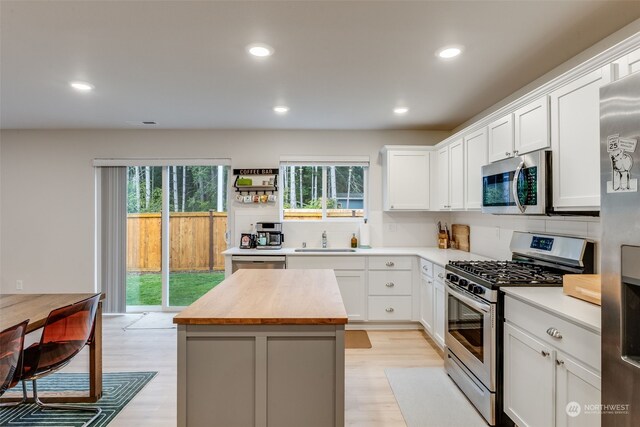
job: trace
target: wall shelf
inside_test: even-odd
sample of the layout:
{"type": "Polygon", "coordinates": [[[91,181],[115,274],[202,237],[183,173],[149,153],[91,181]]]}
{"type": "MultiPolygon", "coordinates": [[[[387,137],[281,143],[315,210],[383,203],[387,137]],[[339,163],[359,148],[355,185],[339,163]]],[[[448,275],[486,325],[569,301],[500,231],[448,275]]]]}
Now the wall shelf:
{"type": "MultiPolygon", "coordinates": [[[[279,169],[263,168],[259,168],[255,169],[233,169],[233,173],[236,177],[233,186],[238,193],[245,193],[249,194],[253,193],[258,194],[260,193],[265,194],[269,193],[274,194],[278,189],[278,179],[279,169]],[[238,179],[244,176],[248,176],[269,177],[269,180],[273,180],[273,185],[238,185],[238,179]]],[[[262,182],[262,179],[258,180],[262,182]]]]}

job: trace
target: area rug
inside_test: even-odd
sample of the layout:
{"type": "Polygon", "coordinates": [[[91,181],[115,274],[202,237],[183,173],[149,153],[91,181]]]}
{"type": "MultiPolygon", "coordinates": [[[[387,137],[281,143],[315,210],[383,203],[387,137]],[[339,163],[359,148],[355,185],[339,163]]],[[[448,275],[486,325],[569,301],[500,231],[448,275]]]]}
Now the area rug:
{"type": "Polygon", "coordinates": [[[178,313],[152,312],[145,312],[141,317],[135,320],[123,329],[127,330],[150,329],[176,329],[176,325],[173,323],[173,319],[178,313]]]}
{"type": "Polygon", "coordinates": [[[447,375],[443,367],[430,367],[426,368],[386,368],[385,373],[408,427],[440,426],[455,427],[486,427],[487,425],[481,416],[447,375]]]}
{"type": "Polygon", "coordinates": [[[346,330],[345,333],[345,349],[369,349],[373,347],[368,336],[367,332],[362,330],[346,330]]]}
{"type": "MultiPolygon", "coordinates": [[[[103,411],[99,418],[90,427],[102,427],[107,425],[144,386],[156,376],[158,372],[118,372],[118,373],[103,373],[103,395],[99,402],[92,404],[86,404],[86,406],[99,406],[103,411]]],[[[0,408],[0,426],[24,426],[34,427],[38,426],[73,427],[80,426],[94,415],[88,412],[48,410],[43,411],[34,404],[25,404],[14,407],[0,408]]],[[[79,391],[88,390],[89,384],[88,373],[58,373],[37,381],[39,393],[66,391],[79,391]]],[[[28,395],[31,396],[30,386],[28,395]]]]}

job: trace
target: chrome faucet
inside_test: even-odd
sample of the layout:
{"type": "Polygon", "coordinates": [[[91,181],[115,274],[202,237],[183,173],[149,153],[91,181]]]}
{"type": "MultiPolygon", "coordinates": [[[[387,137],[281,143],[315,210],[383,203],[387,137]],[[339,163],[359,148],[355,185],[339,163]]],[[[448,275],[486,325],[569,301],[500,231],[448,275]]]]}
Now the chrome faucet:
{"type": "Polygon", "coordinates": [[[327,238],[326,229],[322,234],[322,248],[327,248],[327,238]]]}

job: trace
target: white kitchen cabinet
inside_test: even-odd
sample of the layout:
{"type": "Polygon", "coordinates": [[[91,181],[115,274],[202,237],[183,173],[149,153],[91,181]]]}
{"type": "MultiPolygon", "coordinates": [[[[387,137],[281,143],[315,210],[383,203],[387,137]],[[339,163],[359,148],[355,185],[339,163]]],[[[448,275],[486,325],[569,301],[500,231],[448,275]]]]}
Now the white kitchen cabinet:
{"type": "Polygon", "coordinates": [[[504,355],[504,411],[518,426],[580,427],[600,427],[600,417],[597,411],[588,412],[584,406],[601,404],[601,378],[598,370],[600,363],[600,340],[594,341],[595,333],[539,308],[508,296],[505,298],[504,355]],[[569,416],[566,408],[574,402],[579,406],[580,413],[575,416],[569,416]]]}
{"type": "Polygon", "coordinates": [[[464,205],[467,210],[480,209],[482,205],[482,180],[481,169],[487,162],[487,133],[485,127],[464,137],[464,190],[465,200],[464,205]]]}
{"type": "Polygon", "coordinates": [[[513,156],[513,143],[514,139],[513,124],[513,115],[510,113],[492,122],[488,126],[487,131],[488,133],[489,161],[493,162],[513,156]]]}
{"type": "Polygon", "coordinates": [[[513,115],[514,125],[514,148],[513,152],[516,156],[539,150],[550,148],[550,139],[549,135],[550,131],[549,120],[549,99],[546,95],[514,111],[513,115]]]}
{"type": "Polygon", "coordinates": [[[420,284],[420,322],[427,333],[432,337],[434,333],[433,323],[434,317],[434,298],[433,275],[433,264],[421,258],[420,263],[420,275],[421,279],[420,284]]]}
{"type": "Polygon", "coordinates": [[[600,114],[599,105],[599,88],[612,81],[612,66],[609,65],[581,77],[552,92],[550,96],[553,193],[553,207],[557,210],[599,210],[600,202],[600,153],[599,142],[600,138],[599,127],[600,114]]]}
{"type": "Polygon", "coordinates": [[[433,295],[433,332],[432,336],[437,344],[442,348],[444,348],[445,322],[445,286],[444,282],[445,276],[445,270],[442,266],[434,265],[433,272],[434,270],[433,295]]]}
{"type": "Polygon", "coordinates": [[[366,290],[365,257],[359,256],[340,257],[328,256],[287,256],[287,268],[292,269],[333,269],[335,273],[338,284],[348,317],[350,321],[364,321],[366,318],[366,302],[367,295],[366,290]]]}
{"type": "Polygon", "coordinates": [[[369,266],[368,277],[369,286],[368,309],[368,320],[377,321],[410,321],[413,317],[413,277],[415,258],[404,256],[369,256],[368,261],[369,266]]]}
{"type": "Polygon", "coordinates": [[[431,149],[426,147],[412,147],[411,149],[389,146],[382,149],[383,179],[383,202],[385,211],[411,211],[430,210],[430,163],[431,149]]]}
{"type": "Polygon", "coordinates": [[[429,335],[433,336],[434,331],[433,327],[434,307],[433,294],[434,290],[433,285],[433,278],[423,277],[421,278],[420,297],[420,321],[423,326],[429,335]]]}
{"type": "Polygon", "coordinates": [[[365,276],[364,271],[350,270],[334,270],[335,274],[348,317],[350,321],[362,321],[366,319],[365,302],[365,276]]]}
{"type": "Polygon", "coordinates": [[[555,353],[550,347],[510,324],[505,322],[504,334],[504,411],[517,425],[523,427],[530,426],[551,427],[555,425],[554,402],[554,361],[555,353]]]}
{"type": "Polygon", "coordinates": [[[463,138],[452,142],[445,147],[441,148],[437,153],[438,159],[438,180],[433,184],[438,188],[439,198],[438,209],[443,210],[459,210],[464,208],[464,149],[463,138]]]}
{"type": "Polygon", "coordinates": [[[556,410],[556,426],[581,427],[600,427],[600,415],[595,411],[589,414],[585,412],[584,405],[599,405],[601,402],[601,379],[597,374],[582,364],[571,357],[559,352],[556,355],[556,393],[557,397],[556,410]],[[576,416],[568,416],[567,407],[571,402],[579,403],[582,407],[581,413],[576,416]]]}
{"type": "Polygon", "coordinates": [[[616,80],[622,78],[630,74],[640,71],[640,49],[639,49],[632,52],[616,61],[615,60],[615,65],[617,69],[616,80]]]}
{"type": "Polygon", "coordinates": [[[438,165],[437,181],[433,183],[438,193],[438,210],[447,210],[450,208],[449,199],[449,146],[445,146],[437,151],[437,167],[438,165]]]}

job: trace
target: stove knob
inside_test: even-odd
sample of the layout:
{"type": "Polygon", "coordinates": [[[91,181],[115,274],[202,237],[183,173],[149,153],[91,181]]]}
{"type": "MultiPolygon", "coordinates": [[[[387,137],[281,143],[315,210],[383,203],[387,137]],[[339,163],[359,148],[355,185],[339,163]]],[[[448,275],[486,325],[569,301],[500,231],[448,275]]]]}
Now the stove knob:
{"type": "Polygon", "coordinates": [[[457,283],[459,281],[459,277],[457,275],[451,274],[450,274],[448,278],[450,282],[455,283],[457,283]]]}
{"type": "Polygon", "coordinates": [[[459,279],[459,283],[458,281],[459,286],[464,287],[462,288],[466,288],[468,284],[468,281],[465,279],[459,279]]]}
{"type": "Polygon", "coordinates": [[[446,276],[446,280],[447,280],[451,281],[451,277],[454,275],[450,273],[447,273],[446,276]]]}
{"type": "Polygon", "coordinates": [[[474,290],[475,288],[477,286],[471,283],[469,283],[467,288],[469,291],[470,292],[474,293],[474,290]]]}
{"type": "Polygon", "coordinates": [[[476,294],[480,294],[478,295],[484,294],[485,290],[480,286],[476,286],[473,292],[476,294]]]}

